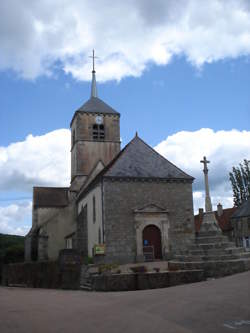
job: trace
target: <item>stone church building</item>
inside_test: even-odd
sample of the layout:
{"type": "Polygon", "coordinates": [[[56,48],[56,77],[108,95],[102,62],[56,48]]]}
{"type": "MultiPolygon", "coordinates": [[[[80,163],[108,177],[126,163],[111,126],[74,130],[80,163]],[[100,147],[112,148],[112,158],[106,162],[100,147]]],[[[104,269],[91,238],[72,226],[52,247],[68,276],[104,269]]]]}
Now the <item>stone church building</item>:
{"type": "Polygon", "coordinates": [[[149,259],[169,259],[193,240],[194,232],[192,188],[193,177],[188,175],[159,154],[137,135],[120,151],[120,114],[107,104],[97,97],[95,71],[93,66],[92,76],[91,98],[76,111],[71,122],[71,185],[66,188],[42,187],[33,187],[33,198],[32,227],[26,237],[25,256],[27,261],[34,260],[53,260],[57,259],[61,250],[67,248],[77,249],[83,257],[91,257],[96,262],[114,262],[121,263],[141,261],[149,259]]]}

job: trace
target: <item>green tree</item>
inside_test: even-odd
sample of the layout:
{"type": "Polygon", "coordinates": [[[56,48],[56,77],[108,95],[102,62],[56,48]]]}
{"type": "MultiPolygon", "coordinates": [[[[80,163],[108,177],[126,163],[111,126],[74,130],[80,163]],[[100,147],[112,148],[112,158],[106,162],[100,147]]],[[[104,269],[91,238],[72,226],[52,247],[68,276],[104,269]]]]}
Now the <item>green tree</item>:
{"type": "Polygon", "coordinates": [[[241,205],[243,201],[247,200],[250,196],[250,161],[244,159],[242,164],[241,162],[238,167],[234,167],[232,168],[232,172],[229,173],[229,178],[231,182],[233,193],[234,205],[238,207],[239,206],[241,205]]]}

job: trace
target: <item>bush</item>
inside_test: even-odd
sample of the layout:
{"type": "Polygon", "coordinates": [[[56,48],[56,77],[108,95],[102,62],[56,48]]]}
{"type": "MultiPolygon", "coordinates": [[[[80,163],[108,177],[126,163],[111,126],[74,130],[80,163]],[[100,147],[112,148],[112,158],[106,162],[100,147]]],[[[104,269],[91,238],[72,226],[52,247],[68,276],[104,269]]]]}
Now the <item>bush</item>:
{"type": "Polygon", "coordinates": [[[24,246],[20,244],[16,244],[16,245],[11,246],[7,248],[4,256],[3,259],[4,264],[14,263],[23,262],[24,260],[24,246]]]}

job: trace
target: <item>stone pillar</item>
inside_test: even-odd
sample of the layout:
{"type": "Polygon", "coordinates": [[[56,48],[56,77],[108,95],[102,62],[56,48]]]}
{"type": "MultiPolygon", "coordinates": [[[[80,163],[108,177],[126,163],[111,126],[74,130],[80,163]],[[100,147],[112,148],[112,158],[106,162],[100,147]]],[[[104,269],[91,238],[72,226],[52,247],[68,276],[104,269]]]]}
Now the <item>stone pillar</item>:
{"type": "Polygon", "coordinates": [[[205,214],[203,215],[203,219],[200,230],[200,233],[213,231],[214,232],[221,233],[221,230],[219,226],[212,208],[211,200],[209,190],[208,175],[208,171],[207,164],[211,162],[207,160],[205,156],[204,156],[203,160],[199,161],[204,164],[204,168],[203,170],[204,174],[205,186],[205,214]]]}
{"type": "Polygon", "coordinates": [[[212,212],[212,207],[210,195],[209,191],[208,176],[208,171],[207,164],[211,162],[207,160],[205,156],[204,156],[203,160],[199,161],[204,164],[204,168],[203,170],[204,174],[205,186],[205,211],[208,212],[212,212]]]}

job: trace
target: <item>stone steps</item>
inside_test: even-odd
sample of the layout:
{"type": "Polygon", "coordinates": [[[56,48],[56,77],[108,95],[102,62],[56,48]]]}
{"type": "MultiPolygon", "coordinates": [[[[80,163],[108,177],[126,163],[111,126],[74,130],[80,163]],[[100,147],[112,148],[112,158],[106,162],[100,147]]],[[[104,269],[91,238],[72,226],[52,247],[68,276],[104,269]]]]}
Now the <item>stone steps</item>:
{"type": "Polygon", "coordinates": [[[227,237],[225,236],[220,233],[217,232],[219,231],[204,231],[197,234],[199,235],[195,236],[198,238],[205,237],[220,236],[227,237]]]}
{"type": "Polygon", "coordinates": [[[235,254],[248,253],[243,249],[245,248],[238,248],[234,247],[226,248],[209,248],[205,250],[200,248],[195,247],[197,248],[196,249],[188,250],[179,252],[178,255],[190,255],[195,256],[195,255],[199,256],[206,255],[215,255],[230,254],[237,255],[235,254]]]}
{"type": "Polygon", "coordinates": [[[84,284],[80,284],[80,289],[86,291],[93,291],[93,288],[92,283],[86,282],[82,283],[84,284]]]}
{"type": "Polygon", "coordinates": [[[192,261],[182,262],[177,260],[173,260],[169,262],[169,270],[193,270],[198,269],[204,270],[205,278],[216,277],[220,277],[250,270],[250,258],[246,259],[223,260],[213,261],[192,261]]]}
{"type": "Polygon", "coordinates": [[[194,250],[201,250],[218,249],[224,249],[232,246],[232,243],[230,242],[210,242],[212,243],[198,244],[189,245],[189,248],[187,249],[194,250]]]}
{"type": "Polygon", "coordinates": [[[227,260],[242,259],[246,258],[250,258],[250,253],[246,253],[230,254],[225,254],[224,252],[222,253],[213,255],[209,254],[195,255],[175,255],[174,258],[181,261],[210,261],[227,260]]]}
{"type": "Polygon", "coordinates": [[[250,252],[246,252],[244,248],[237,248],[234,243],[228,240],[228,238],[217,231],[207,231],[199,233],[196,237],[194,244],[189,245],[186,250],[181,251],[174,256],[174,259],[169,262],[169,269],[186,270],[200,269],[204,270],[206,277],[219,277],[245,271],[250,269],[250,252]]]}
{"type": "MultiPolygon", "coordinates": [[[[195,243],[198,244],[216,243],[214,242],[218,243],[226,243],[224,242],[228,243],[229,242],[227,237],[225,236],[207,236],[205,237],[198,237],[195,239],[195,243]]],[[[232,245],[235,243],[231,243],[232,245]]]]}

